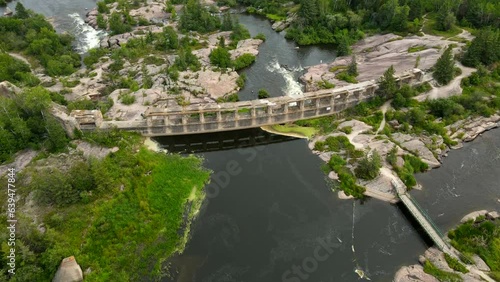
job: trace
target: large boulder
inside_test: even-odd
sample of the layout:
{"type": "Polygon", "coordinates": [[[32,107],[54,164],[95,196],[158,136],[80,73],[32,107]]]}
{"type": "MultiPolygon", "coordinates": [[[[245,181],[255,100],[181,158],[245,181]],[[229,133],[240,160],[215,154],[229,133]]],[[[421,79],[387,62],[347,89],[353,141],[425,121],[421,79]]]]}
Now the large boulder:
{"type": "Polygon", "coordinates": [[[439,280],[423,271],[423,267],[420,265],[413,265],[411,266],[404,266],[397,272],[393,281],[396,282],[418,282],[416,281],[425,282],[438,282],[439,280]]]}
{"type": "Polygon", "coordinates": [[[467,221],[471,220],[475,221],[477,217],[481,216],[485,216],[488,212],[487,210],[478,210],[480,211],[475,211],[468,214],[462,218],[460,222],[463,223],[467,222],[467,221]]]}
{"type": "Polygon", "coordinates": [[[81,267],[79,266],[74,257],[73,255],[62,260],[61,264],[54,277],[52,281],[55,282],[76,282],[83,281],[83,275],[81,267]]]}
{"type": "Polygon", "coordinates": [[[7,81],[2,81],[4,82],[0,82],[0,96],[10,98],[14,97],[16,95],[21,92],[21,89],[16,86],[13,84],[7,81]]]}

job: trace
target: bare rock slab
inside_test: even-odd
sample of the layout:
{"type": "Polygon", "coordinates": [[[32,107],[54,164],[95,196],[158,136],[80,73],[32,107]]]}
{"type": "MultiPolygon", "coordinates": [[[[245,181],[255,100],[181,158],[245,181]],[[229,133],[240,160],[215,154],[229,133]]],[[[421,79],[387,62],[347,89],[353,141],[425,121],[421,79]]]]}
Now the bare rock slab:
{"type": "Polygon", "coordinates": [[[420,265],[413,265],[409,266],[405,266],[399,269],[399,271],[397,272],[393,281],[396,282],[440,282],[436,278],[424,272],[423,267],[420,265]]]}
{"type": "Polygon", "coordinates": [[[62,260],[61,264],[55,275],[54,280],[53,278],[52,282],[78,282],[83,281],[83,275],[82,270],[80,266],[76,261],[73,255],[62,260]]]}

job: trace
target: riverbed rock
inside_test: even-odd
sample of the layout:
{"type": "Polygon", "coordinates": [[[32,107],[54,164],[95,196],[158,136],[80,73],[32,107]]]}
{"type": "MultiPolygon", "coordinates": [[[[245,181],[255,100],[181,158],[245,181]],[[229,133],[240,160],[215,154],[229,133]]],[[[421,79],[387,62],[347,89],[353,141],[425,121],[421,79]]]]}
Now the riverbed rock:
{"type": "Polygon", "coordinates": [[[488,272],[492,270],[489,267],[478,255],[474,254],[472,257],[473,260],[475,265],[477,268],[478,269],[482,271],[486,271],[488,272]]]}
{"type": "Polygon", "coordinates": [[[207,95],[212,98],[216,99],[236,92],[239,88],[236,82],[239,76],[237,72],[232,71],[224,73],[214,71],[210,69],[205,69],[194,73],[190,71],[180,72],[179,80],[179,84],[196,96],[199,95],[207,95]]]}
{"type": "Polygon", "coordinates": [[[328,174],[328,178],[334,180],[338,180],[339,178],[338,174],[336,172],[332,171],[328,174]]]}
{"type": "Polygon", "coordinates": [[[16,95],[21,92],[21,89],[16,86],[8,81],[2,81],[4,82],[0,82],[0,96],[8,98],[12,98],[16,95]]]}
{"type": "Polygon", "coordinates": [[[344,191],[339,191],[338,194],[338,198],[341,199],[345,200],[350,199],[355,199],[353,198],[355,197],[346,195],[344,191]]]}
{"type": "Polygon", "coordinates": [[[437,279],[429,274],[425,273],[422,266],[420,265],[412,265],[410,266],[404,266],[399,269],[395,275],[393,282],[440,282],[437,279]]]}
{"type": "Polygon", "coordinates": [[[14,168],[16,171],[18,173],[24,169],[36,156],[38,152],[31,149],[26,149],[15,154],[14,159],[16,159],[12,162],[7,164],[1,165],[0,166],[0,177],[1,177],[7,173],[9,168],[14,168]]]}
{"type": "Polygon", "coordinates": [[[440,269],[450,272],[453,272],[453,269],[450,268],[447,263],[444,257],[444,253],[438,249],[434,247],[430,247],[432,248],[427,249],[424,254],[425,258],[427,259],[437,267],[440,269]]]}
{"type": "Polygon", "coordinates": [[[238,42],[237,48],[234,50],[230,51],[231,55],[231,59],[235,59],[239,57],[244,54],[250,54],[256,56],[257,56],[259,52],[258,48],[263,42],[263,40],[259,39],[246,39],[238,42]]]}
{"type": "Polygon", "coordinates": [[[54,277],[52,281],[53,282],[76,282],[83,281],[83,275],[81,267],[78,264],[73,256],[71,256],[62,260],[61,264],[54,277]]]}
{"type": "Polygon", "coordinates": [[[490,220],[495,220],[499,218],[500,216],[498,212],[496,211],[491,211],[486,214],[486,218],[490,220]]]}
{"type": "Polygon", "coordinates": [[[292,22],[296,20],[297,16],[294,14],[289,16],[284,20],[282,21],[277,21],[272,24],[272,29],[278,32],[280,32],[284,30],[289,27],[292,22]]]}
{"type": "Polygon", "coordinates": [[[396,133],[392,135],[394,140],[401,144],[401,145],[405,150],[413,152],[418,154],[418,155],[424,162],[428,164],[430,168],[435,168],[441,166],[441,163],[437,160],[432,151],[428,149],[424,142],[421,141],[418,137],[414,137],[410,135],[401,133],[396,133]]]}
{"type": "Polygon", "coordinates": [[[101,159],[105,158],[108,154],[113,153],[118,151],[119,149],[118,147],[108,148],[95,145],[89,143],[81,140],[76,140],[71,142],[76,145],[77,150],[82,152],[84,157],[88,159],[91,158],[101,159]]]}
{"type": "Polygon", "coordinates": [[[464,223],[470,220],[471,220],[475,221],[477,217],[481,216],[485,216],[488,212],[487,210],[481,210],[479,211],[475,211],[470,213],[463,217],[460,221],[462,223],[464,223]]]}
{"type": "Polygon", "coordinates": [[[166,6],[164,1],[161,1],[157,2],[152,2],[145,6],[142,6],[136,9],[130,10],[129,15],[138,19],[139,18],[143,18],[151,22],[163,22],[167,20],[168,16],[168,15],[165,10],[166,6]]]}
{"type": "MultiPolygon", "coordinates": [[[[397,74],[414,69],[417,57],[421,57],[418,68],[424,70],[428,70],[435,64],[441,53],[440,49],[457,42],[448,40],[439,36],[426,35],[422,36],[409,36],[404,38],[394,34],[384,34],[371,36],[357,42],[353,47],[353,53],[356,54],[359,75],[356,79],[361,82],[375,80],[379,79],[388,68],[393,65],[397,74]],[[425,50],[409,53],[409,48],[416,46],[424,46],[425,50]]],[[[335,78],[335,73],[330,72],[331,67],[347,66],[351,60],[351,56],[337,57],[333,62],[326,64],[321,63],[307,68],[307,72],[299,79],[306,84],[306,91],[313,91],[318,90],[322,87],[317,82],[324,80],[334,84],[338,87],[348,85],[349,83],[335,78]]],[[[465,44],[459,43],[455,49],[457,51],[465,44]]],[[[338,72],[343,69],[335,71],[338,72]]]]}

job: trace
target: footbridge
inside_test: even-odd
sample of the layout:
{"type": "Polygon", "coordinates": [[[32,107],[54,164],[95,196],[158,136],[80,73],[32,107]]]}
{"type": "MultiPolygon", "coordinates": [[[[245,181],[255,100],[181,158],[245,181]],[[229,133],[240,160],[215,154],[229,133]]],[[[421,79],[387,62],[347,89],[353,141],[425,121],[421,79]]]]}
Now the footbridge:
{"type": "MultiPolygon", "coordinates": [[[[268,125],[281,124],[293,122],[300,120],[334,115],[363,101],[373,98],[378,87],[378,81],[367,81],[360,83],[336,89],[328,89],[306,93],[299,97],[276,97],[265,99],[227,103],[218,103],[194,104],[186,106],[149,107],[144,114],[142,120],[128,121],[93,121],[86,116],[80,123],[76,115],[77,122],[81,130],[98,128],[103,129],[117,128],[123,130],[138,132],[145,136],[169,136],[219,132],[261,127],[268,125]]],[[[423,71],[415,69],[396,76],[396,80],[401,84],[412,84],[421,83],[423,79],[423,71]]]]}
{"type": "Polygon", "coordinates": [[[405,185],[399,179],[397,180],[393,179],[391,182],[393,187],[394,187],[398,196],[401,201],[422,227],[439,249],[444,252],[456,257],[456,253],[451,247],[445,240],[445,236],[440,230],[433,222],[426,212],[422,209],[414,198],[408,193],[405,185]]]}

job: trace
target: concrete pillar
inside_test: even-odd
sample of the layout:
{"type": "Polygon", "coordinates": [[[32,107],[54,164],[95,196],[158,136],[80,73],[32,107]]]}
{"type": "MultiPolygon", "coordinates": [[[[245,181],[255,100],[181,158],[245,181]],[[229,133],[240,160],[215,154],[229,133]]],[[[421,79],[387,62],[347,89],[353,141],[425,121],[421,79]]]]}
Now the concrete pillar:
{"type": "Polygon", "coordinates": [[[300,118],[303,119],[304,115],[305,105],[305,101],[303,100],[301,101],[297,101],[298,105],[298,107],[300,110],[300,118]]]}
{"type": "Polygon", "coordinates": [[[315,104],[315,115],[317,116],[319,115],[320,107],[320,98],[316,98],[314,102],[315,104]]]}
{"type": "Polygon", "coordinates": [[[183,113],[182,118],[183,132],[186,133],[187,131],[187,125],[188,119],[188,115],[184,114],[183,113]]]}
{"type": "Polygon", "coordinates": [[[267,110],[267,122],[269,123],[273,123],[273,111],[272,106],[268,105],[267,110]]]}
{"type": "Polygon", "coordinates": [[[216,118],[217,122],[221,122],[222,120],[222,115],[220,110],[216,112],[216,118]]]}
{"type": "Polygon", "coordinates": [[[331,96],[330,97],[330,112],[332,112],[332,114],[335,110],[334,108],[335,104],[335,100],[333,95],[331,96]]]}
{"type": "Polygon", "coordinates": [[[205,119],[204,112],[200,112],[200,114],[199,119],[201,124],[205,123],[205,119]]]}
{"type": "Polygon", "coordinates": [[[147,116],[146,120],[147,128],[147,134],[150,135],[152,134],[152,125],[153,123],[152,118],[151,116],[147,116]]]}
{"type": "Polygon", "coordinates": [[[250,109],[251,117],[251,124],[254,125],[256,124],[256,119],[257,117],[256,112],[256,108],[252,108],[250,109]]]}

